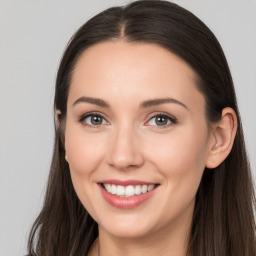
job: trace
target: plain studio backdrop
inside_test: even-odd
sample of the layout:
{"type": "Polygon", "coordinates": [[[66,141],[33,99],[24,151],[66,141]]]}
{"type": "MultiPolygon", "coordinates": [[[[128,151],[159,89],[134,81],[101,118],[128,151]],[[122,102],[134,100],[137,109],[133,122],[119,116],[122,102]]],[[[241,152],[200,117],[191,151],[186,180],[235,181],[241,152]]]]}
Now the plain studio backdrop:
{"type": "MultiPolygon", "coordinates": [[[[0,0],[0,161],[0,256],[23,256],[26,251],[26,243],[30,228],[41,207],[44,195],[46,182],[49,170],[53,145],[53,108],[54,86],[57,68],[66,44],[74,32],[87,20],[105,8],[130,2],[125,0],[43,1],[27,1],[0,0]]],[[[197,15],[215,34],[219,40],[225,52],[234,80],[246,138],[247,146],[254,177],[256,177],[256,52],[256,3],[248,0],[213,1],[186,0],[188,1],[174,1],[197,15]]]]}

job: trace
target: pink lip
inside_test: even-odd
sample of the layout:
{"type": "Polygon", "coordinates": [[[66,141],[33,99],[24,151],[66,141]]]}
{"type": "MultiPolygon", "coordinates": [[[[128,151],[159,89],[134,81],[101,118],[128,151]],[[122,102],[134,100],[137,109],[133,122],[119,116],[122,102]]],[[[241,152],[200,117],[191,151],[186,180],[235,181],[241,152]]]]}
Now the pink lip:
{"type": "Polygon", "coordinates": [[[111,179],[113,180],[104,180],[97,182],[100,183],[109,184],[120,185],[124,186],[133,185],[153,185],[157,183],[154,183],[148,182],[136,180],[127,180],[123,181],[121,180],[117,180],[111,179]]]}
{"type": "MultiPolygon", "coordinates": [[[[140,205],[141,204],[147,200],[152,197],[155,192],[157,188],[157,187],[150,191],[146,193],[130,197],[122,197],[115,195],[112,194],[108,192],[103,188],[101,184],[98,184],[100,188],[102,194],[105,200],[110,204],[115,207],[120,208],[126,209],[133,208],[140,205]]],[[[106,184],[114,184],[116,183],[111,183],[108,181],[109,183],[106,184]]],[[[144,182],[142,183],[137,183],[140,184],[145,184],[144,182]]]]}

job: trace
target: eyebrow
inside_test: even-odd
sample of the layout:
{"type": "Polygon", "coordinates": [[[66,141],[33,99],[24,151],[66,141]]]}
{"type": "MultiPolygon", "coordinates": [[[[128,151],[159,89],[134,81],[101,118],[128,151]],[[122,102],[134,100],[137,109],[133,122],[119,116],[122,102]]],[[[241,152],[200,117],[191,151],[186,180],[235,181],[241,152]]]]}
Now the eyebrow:
{"type": "Polygon", "coordinates": [[[109,104],[107,103],[103,100],[97,98],[87,97],[84,96],[79,98],[71,105],[73,106],[77,105],[79,103],[88,103],[97,105],[101,107],[110,108],[109,104]]]}
{"type": "MultiPolygon", "coordinates": [[[[148,108],[154,106],[156,106],[167,103],[174,103],[179,105],[183,107],[188,110],[188,107],[183,103],[173,98],[158,98],[156,99],[146,100],[140,104],[140,108],[148,108]]],[[[101,107],[110,108],[110,106],[108,103],[101,99],[89,97],[87,97],[84,96],[79,98],[73,103],[72,107],[80,103],[88,103],[97,105],[101,107]]]]}
{"type": "Polygon", "coordinates": [[[146,108],[159,105],[167,103],[174,103],[179,105],[183,107],[188,110],[188,107],[183,103],[173,98],[158,98],[156,99],[148,100],[141,103],[140,107],[146,108]]]}

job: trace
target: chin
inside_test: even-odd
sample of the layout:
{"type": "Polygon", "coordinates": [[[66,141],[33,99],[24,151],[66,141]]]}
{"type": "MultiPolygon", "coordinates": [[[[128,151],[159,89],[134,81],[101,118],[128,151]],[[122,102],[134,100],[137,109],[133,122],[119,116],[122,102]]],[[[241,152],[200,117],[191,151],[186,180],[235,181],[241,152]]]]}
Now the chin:
{"type": "Polygon", "coordinates": [[[111,227],[111,228],[106,230],[107,232],[113,236],[121,238],[132,239],[137,238],[141,238],[147,236],[150,232],[148,229],[135,227],[125,228],[115,227],[111,227]]]}
{"type": "Polygon", "coordinates": [[[110,222],[99,224],[99,229],[102,229],[101,228],[110,234],[116,237],[125,238],[130,238],[130,239],[134,238],[138,238],[146,236],[152,232],[153,226],[154,226],[152,222],[150,224],[150,219],[145,220],[145,216],[144,218],[131,218],[131,216],[124,218],[115,218],[113,217],[110,222]]]}

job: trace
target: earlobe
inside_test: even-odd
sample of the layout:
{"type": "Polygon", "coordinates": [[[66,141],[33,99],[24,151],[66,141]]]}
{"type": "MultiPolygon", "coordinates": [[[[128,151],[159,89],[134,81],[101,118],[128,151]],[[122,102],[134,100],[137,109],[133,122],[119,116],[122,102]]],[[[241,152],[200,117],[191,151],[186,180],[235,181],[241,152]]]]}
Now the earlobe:
{"type": "Polygon", "coordinates": [[[65,157],[66,162],[68,162],[68,157],[66,152],[65,157]]]}
{"type": "Polygon", "coordinates": [[[206,161],[206,167],[212,169],[210,168],[215,168],[223,162],[229,154],[232,148],[234,141],[237,129],[237,117],[235,111],[231,108],[223,108],[221,120],[217,122],[217,123],[213,125],[212,133],[212,137],[209,152],[206,161]]]}

